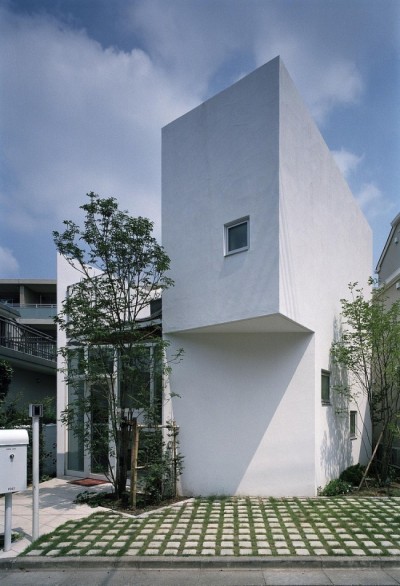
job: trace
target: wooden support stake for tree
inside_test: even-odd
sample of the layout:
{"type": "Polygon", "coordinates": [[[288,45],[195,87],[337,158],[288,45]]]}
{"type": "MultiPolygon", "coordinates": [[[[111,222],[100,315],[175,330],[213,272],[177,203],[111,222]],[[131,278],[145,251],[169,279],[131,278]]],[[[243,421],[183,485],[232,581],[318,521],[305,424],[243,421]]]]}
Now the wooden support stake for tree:
{"type": "Polygon", "coordinates": [[[370,459],[367,466],[360,483],[358,487],[358,490],[360,490],[364,482],[376,453],[382,439],[384,431],[382,430],[370,459]]]}
{"type": "Polygon", "coordinates": [[[177,456],[176,435],[176,426],[175,422],[173,422],[172,427],[173,449],[173,472],[174,494],[174,498],[176,498],[177,494],[177,456]]]}
{"type": "Polygon", "coordinates": [[[131,472],[130,495],[130,506],[135,510],[137,502],[137,479],[138,457],[139,433],[139,429],[138,425],[137,418],[133,418],[132,423],[132,437],[131,460],[131,472]]]}
{"type": "Polygon", "coordinates": [[[118,486],[118,498],[122,498],[123,494],[126,490],[126,482],[128,470],[128,453],[126,447],[128,445],[129,437],[129,433],[127,421],[123,419],[120,426],[119,436],[121,449],[120,450],[119,459],[118,486]]]}

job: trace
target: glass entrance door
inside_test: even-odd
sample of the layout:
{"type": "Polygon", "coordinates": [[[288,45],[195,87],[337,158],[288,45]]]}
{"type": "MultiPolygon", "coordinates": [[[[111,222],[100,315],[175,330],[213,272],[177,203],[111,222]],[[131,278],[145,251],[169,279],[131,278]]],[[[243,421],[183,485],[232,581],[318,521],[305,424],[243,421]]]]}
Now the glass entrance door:
{"type": "Polygon", "coordinates": [[[109,422],[108,418],[109,412],[109,406],[108,391],[105,391],[104,387],[98,386],[92,386],[91,391],[91,443],[90,466],[90,472],[97,474],[105,474],[108,469],[108,464],[110,448],[109,443],[109,422]]]}
{"type": "Polygon", "coordinates": [[[67,453],[66,472],[67,475],[74,475],[83,476],[85,472],[85,454],[83,438],[84,432],[84,412],[81,406],[84,398],[85,384],[82,380],[68,386],[68,405],[74,404],[76,408],[74,415],[74,419],[73,426],[69,427],[67,431],[67,443],[68,449],[67,453]]]}

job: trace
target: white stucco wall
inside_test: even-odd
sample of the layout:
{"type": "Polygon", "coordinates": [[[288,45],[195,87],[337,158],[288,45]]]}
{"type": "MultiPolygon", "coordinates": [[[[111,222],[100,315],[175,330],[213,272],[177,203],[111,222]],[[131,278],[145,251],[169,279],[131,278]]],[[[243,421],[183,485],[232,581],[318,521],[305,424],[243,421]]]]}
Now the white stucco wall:
{"type": "Polygon", "coordinates": [[[277,75],[279,60],[274,61],[203,104],[163,129],[162,202],[163,244],[172,260],[171,275],[177,285],[163,295],[163,328],[165,332],[183,330],[271,314],[278,310],[278,158],[279,87],[277,75]],[[247,253],[224,257],[224,224],[250,215],[250,248],[247,253]]]}
{"type": "Polygon", "coordinates": [[[283,314],[330,339],[332,334],[333,320],[340,305],[340,299],[348,295],[348,283],[356,281],[365,287],[372,272],[372,232],[367,222],[333,158],[316,125],[304,105],[286,69],[281,62],[280,73],[280,130],[279,137],[280,171],[279,245],[280,257],[280,309],[283,314]]]}
{"type": "MultiPolygon", "coordinates": [[[[337,476],[342,469],[367,457],[360,437],[350,441],[348,415],[338,417],[334,397],[331,406],[322,406],[320,399],[320,369],[331,371],[330,356],[331,343],[338,334],[341,307],[340,299],[349,297],[348,283],[357,282],[368,290],[367,280],[372,273],[372,233],[368,224],[335,162],[315,123],[305,107],[286,69],[281,62],[280,75],[280,205],[279,212],[280,231],[280,309],[283,314],[315,331],[316,439],[317,485],[324,486],[329,479],[337,476]]],[[[369,419],[365,415],[366,400],[359,405],[369,431],[369,419]]],[[[338,382],[332,376],[332,384],[338,382]]]]}
{"type": "MultiPolygon", "coordinates": [[[[65,377],[64,373],[58,370],[57,375],[57,419],[58,423],[57,428],[57,476],[63,476],[66,472],[67,431],[60,421],[62,411],[66,408],[68,399],[68,390],[64,379],[65,377]]],[[[68,287],[79,280],[79,273],[69,265],[61,255],[57,254],[57,307],[60,312],[63,302],[66,297],[68,287]]],[[[57,334],[57,343],[59,349],[66,346],[67,341],[65,332],[58,327],[57,334]]],[[[57,365],[58,369],[64,368],[64,362],[59,353],[57,359],[57,365]]]]}
{"type": "Polygon", "coordinates": [[[311,495],[349,464],[355,463],[361,451],[361,439],[349,440],[348,420],[338,419],[335,406],[321,406],[321,369],[331,370],[329,351],[339,327],[340,299],[347,296],[349,281],[365,284],[372,270],[371,231],[279,57],[163,129],[163,244],[171,258],[175,286],[163,296],[163,329],[173,348],[183,346],[185,359],[172,372],[170,389],[183,397],[173,402],[173,415],[181,426],[185,470],[182,478],[184,494],[212,494],[218,492],[236,494],[311,495]],[[246,215],[250,217],[250,250],[226,258],[223,254],[223,224],[246,215]],[[308,340],[307,350],[296,355],[303,340],[308,340]]]}
{"type": "MultiPolygon", "coordinates": [[[[65,381],[65,374],[61,369],[65,369],[65,364],[62,356],[58,353],[57,362],[58,371],[57,376],[57,418],[58,422],[57,429],[57,476],[63,476],[66,472],[68,443],[67,440],[67,428],[61,424],[60,419],[62,411],[67,407],[68,401],[68,387],[65,381]]],[[[63,302],[67,295],[68,287],[80,281],[82,277],[82,273],[75,269],[59,254],[57,254],[57,307],[61,310],[63,302]]],[[[57,344],[59,349],[67,346],[67,339],[65,331],[58,327],[57,332],[57,344]]]]}
{"type": "Polygon", "coordinates": [[[182,396],[173,400],[172,415],[181,426],[180,449],[185,457],[181,491],[186,495],[238,494],[278,496],[289,495],[315,495],[314,406],[314,345],[312,334],[231,334],[171,335],[170,355],[182,346],[185,352],[183,360],[173,368],[170,380],[171,389],[180,388],[182,396]]]}

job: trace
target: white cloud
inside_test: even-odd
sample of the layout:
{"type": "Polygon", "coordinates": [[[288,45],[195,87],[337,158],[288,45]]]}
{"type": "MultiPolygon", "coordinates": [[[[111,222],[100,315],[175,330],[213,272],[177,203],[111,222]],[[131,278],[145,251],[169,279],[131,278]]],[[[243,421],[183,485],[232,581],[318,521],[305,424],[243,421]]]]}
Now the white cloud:
{"type": "Polygon", "coordinates": [[[393,202],[388,199],[385,195],[373,182],[362,184],[361,188],[355,193],[355,197],[361,208],[371,222],[375,218],[389,214],[393,209],[393,202]]]}
{"type": "Polygon", "coordinates": [[[147,215],[159,224],[160,206],[160,128],[198,103],[196,98],[178,89],[168,75],[154,64],[146,53],[137,49],[127,53],[110,49],[105,50],[96,42],[88,38],[85,32],[62,27],[53,19],[42,17],[34,18],[10,15],[3,11],[0,26],[0,77],[4,79],[0,131],[3,138],[3,159],[5,163],[5,187],[0,198],[12,200],[0,221],[20,232],[32,234],[38,230],[57,229],[60,220],[76,216],[76,211],[83,202],[85,193],[91,190],[118,197],[122,207],[134,214],[147,215]]]}
{"type": "MultiPolygon", "coordinates": [[[[78,219],[77,212],[86,191],[93,190],[103,195],[114,195],[130,213],[147,215],[156,222],[156,235],[159,236],[160,198],[160,147],[161,127],[263,63],[280,55],[317,122],[325,125],[334,109],[355,104],[362,97],[368,113],[370,95],[364,91],[364,76],[372,85],[385,63],[379,56],[387,54],[395,36],[387,30],[387,23],[397,22],[394,9],[388,12],[372,6],[367,10],[351,2],[344,9],[339,3],[265,1],[223,0],[145,0],[115,0],[112,10],[102,1],[94,8],[82,3],[61,3],[22,2],[20,6],[7,0],[0,0],[0,81],[2,88],[0,124],[1,148],[0,231],[24,266],[32,265],[22,251],[23,241],[29,239],[31,253],[47,271],[54,251],[49,251],[50,232],[65,218],[78,219]],[[45,15],[51,9],[65,23],[45,15]],[[106,21],[111,12],[116,14],[115,22],[106,21]],[[114,43],[114,47],[125,46],[126,52],[107,46],[114,43]],[[32,16],[35,10],[41,10],[40,16],[32,16]]],[[[346,176],[357,170],[361,157],[343,149],[337,153],[338,164],[346,176]]],[[[366,142],[360,127],[354,129],[353,147],[373,162],[375,141],[366,142]]],[[[380,199],[370,182],[359,191],[360,202],[372,209],[380,199]]],[[[343,144],[334,127],[326,124],[327,136],[332,144],[343,144]]],[[[387,61],[388,75],[382,70],[380,79],[391,79],[393,71],[387,61]]],[[[379,96],[375,91],[374,112],[381,112],[379,96]]],[[[391,189],[381,177],[376,180],[388,194],[391,189]]],[[[376,136],[377,119],[371,122],[370,136],[376,136]]],[[[369,167],[369,179],[378,174],[369,167]]],[[[379,93],[390,96],[382,85],[379,93]]]]}
{"type": "MultiPolygon", "coordinates": [[[[364,213],[370,222],[373,222],[376,218],[384,216],[391,212],[393,205],[391,201],[374,182],[363,182],[359,188],[353,188],[353,192],[356,199],[364,213]]],[[[351,175],[356,171],[358,166],[364,160],[364,155],[359,156],[342,148],[338,151],[332,151],[332,154],[338,166],[344,177],[348,180],[351,175]]]]}
{"type": "Polygon", "coordinates": [[[374,204],[382,199],[383,195],[381,191],[372,183],[363,184],[360,190],[356,195],[356,197],[361,207],[365,207],[371,204],[374,204]]]}
{"type": "Polygon", "coordinates": [[[17,275],[19,270],[19,265],[17,260],[14,256],[11,250],[4,247],[0,246],[0,277],[7,278],[11,276],[17,275]]]}
{"type": "Polygon", "coordinates": [[[353,104],[359,100],[364,87],[362,77],[354,62],[335,53],[323,54],[316,49],[316,44],[304,38],[304,31],[295,29],[290,31],[285,30],[285,24],[279,23],[273,33],[263,37],[258,37],[255,46],[258,66],[279,54],[280,55],[315,120],[320,124],[325,123],[332,110],[338,106],[353,104]]]}
{"type": "Polygon", "coordinates": [[[332,151],[332,154],[341,172],[346,179],[354,172],[360,163],[363,159],[363,155],[359,156],[342,148],[338,151],[332,151]]]}
{"type": "Polygon", "coordinates": [[[242,50],[251,48],[253,25],[256,13],[240,2],[229,0],[203,0],[199,2],[151,0],[144,2],[134,2],[128,8],[126,25],[133,33],[138,32],[144,40],[146,48],[154,61],[164,69],[184,91],[195,92],[200,103],[206,96],[209,83],[222,66],[234,55],[238,56],[242,50]]]}
{"type": "Polygon", "coordinates": [[[361,75],[353,62],[345,60],[340,60],[321,67],[317,77],[313,79],[312,87],[307,92],[311,101],[310,107],[313,114],[317,121],[323,122],[333,108],[339,105],[346,105],[356,103],[359,99],[363,89],[363,83],[361,75]]]}
{"type": "MultiPolygon", "coordinates": [[[[198,96],[207,94],[207,85],[235,54],[238,63],[237,69],[228,84],[239,78],[242,71],[240,61],[242,54],[252,55],[256,67],[279,55],[283,60],[317,122],[324,123],[331,112],[337,106],[353,104],[359,100],[364,88],[362,77],[355,61],[347,56],[348,45],[342,47],[331,34],[332,23],[322,15],[318,16],[311,6],[307,9],[305,5],[289,8],[280,2],[254,3],[251,7],[246,3],[234,1],[196,2],[147,0],[143,3],[134,3],[129,7],[126,26],[139,33],[145,39],[146,47],[153,59],[170,73],[183,88],[192,87],[198,96]]],[[[336,20],[340,15],[334,14],[336,20]]]]}
{"type": "MultiPolygon", "coordinates": [[[[160,131],[162,126],[201,102],[211,82],[234,52],[256,53],[258,61],[264,62],[280,53],[296,77],[315,115],[321,119],[338,103],[347,103],[357,98],[362,84],[357,71],[350,61],[332,60],[327,64],[315,55],[315,46],[303,39],[301,30],[290,30],[278,17],[276,7],[251,11],[239,3],[235,3],[235,11],[229,10],[230,2],[200,4],[183,2],[161,3],[155,0],[128,5],[126,28],[142,32],[147,52],[140,49],[124,52],[111,48],[105,49],[82,30],[74,30],[49,17],[16,15],[0,9],[0,77],[4,80],[0,129],[4,142],[5,187],[0,197],[13,200],[0,220],[18,232],[34,234],[38,230],[52,230],[64,218],[74,217],[86,191],[93,190],[103,195],[115,195],[131,213],[147,215],[159,224],[160,208],[160,131]],[[268,22],[268,36],[262,24],[268,22]]],[[[230,83],[244,71],[242,62],[232,69],[230,83]]]]}

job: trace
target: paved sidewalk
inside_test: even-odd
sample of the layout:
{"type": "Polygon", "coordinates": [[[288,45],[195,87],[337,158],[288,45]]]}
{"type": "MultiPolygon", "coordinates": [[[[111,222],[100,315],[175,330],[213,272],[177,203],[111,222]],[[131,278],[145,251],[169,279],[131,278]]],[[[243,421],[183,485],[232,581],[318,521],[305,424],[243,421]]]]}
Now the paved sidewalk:
{"type": "Polygon", "coordinates": [[[82,586],[82,584],[95,584],[111,586],[133,585],[140,586],[279,586],[398,586],[400,582],[400,571],[395,568],[311,568],[313,569],[285,566],[278,568],[259,568],[255,567],[215,569],[207,567],[186,568],[171,568],[147,569],[100,564],[95,568],[78,567],[72,563],[67,569],[56,569],[51,566],[40,569],[31,567],[24,570],[2,570],[1,579],[1,586],[22,586],[33,585],[82,586]]]}
{"type": "MultiPolygon", "coordinates": [[[[61,525],[70,520],[78,520],[93,514],[93,509],[86,505],[78,505],[73,503],[77,495],[86,489],[82,486],[70,484],[70,481],[79,480],[74,477],[65,477],[61,478],[55,478],[39,484],[39,535],[48,534],[61,525]]],[[[14,557],[18,555],[28,547],[32,541],[32,488],[13,494],[12,503],[12,529],[13,533],[17,532],[24,537],[11,544],[11,551],[5,552],[0,548],[0,559],[14,557]]],[[[0,533],[4,533],[4,496],[0,500],[0,533]]],[[[111,491],[109,483],[90,488],[90,491],[111,491]]]]}
{"type": "Polygon", "coordinates": [[[72,563],[63,569],[50,566],[39,568],[34,568],[3,570],[0,579],[2,586],[52,585],[63,586],[82,586],[82,584],[100,584],[110,586],[119,586],[131,584],[139,586],[297,586],[398,586],[400,582],[400,570],[395,568],[360,568],[356,567],[340,568],[333,567],[311,568],[294,567],[282,565],[278,568],[262,567],[231,568],[217,569],[208,566],[188,568],[170,568],[166,567],[155,569],[108,565],[103,562],[94,567],[89,568],[72,563]]]}

